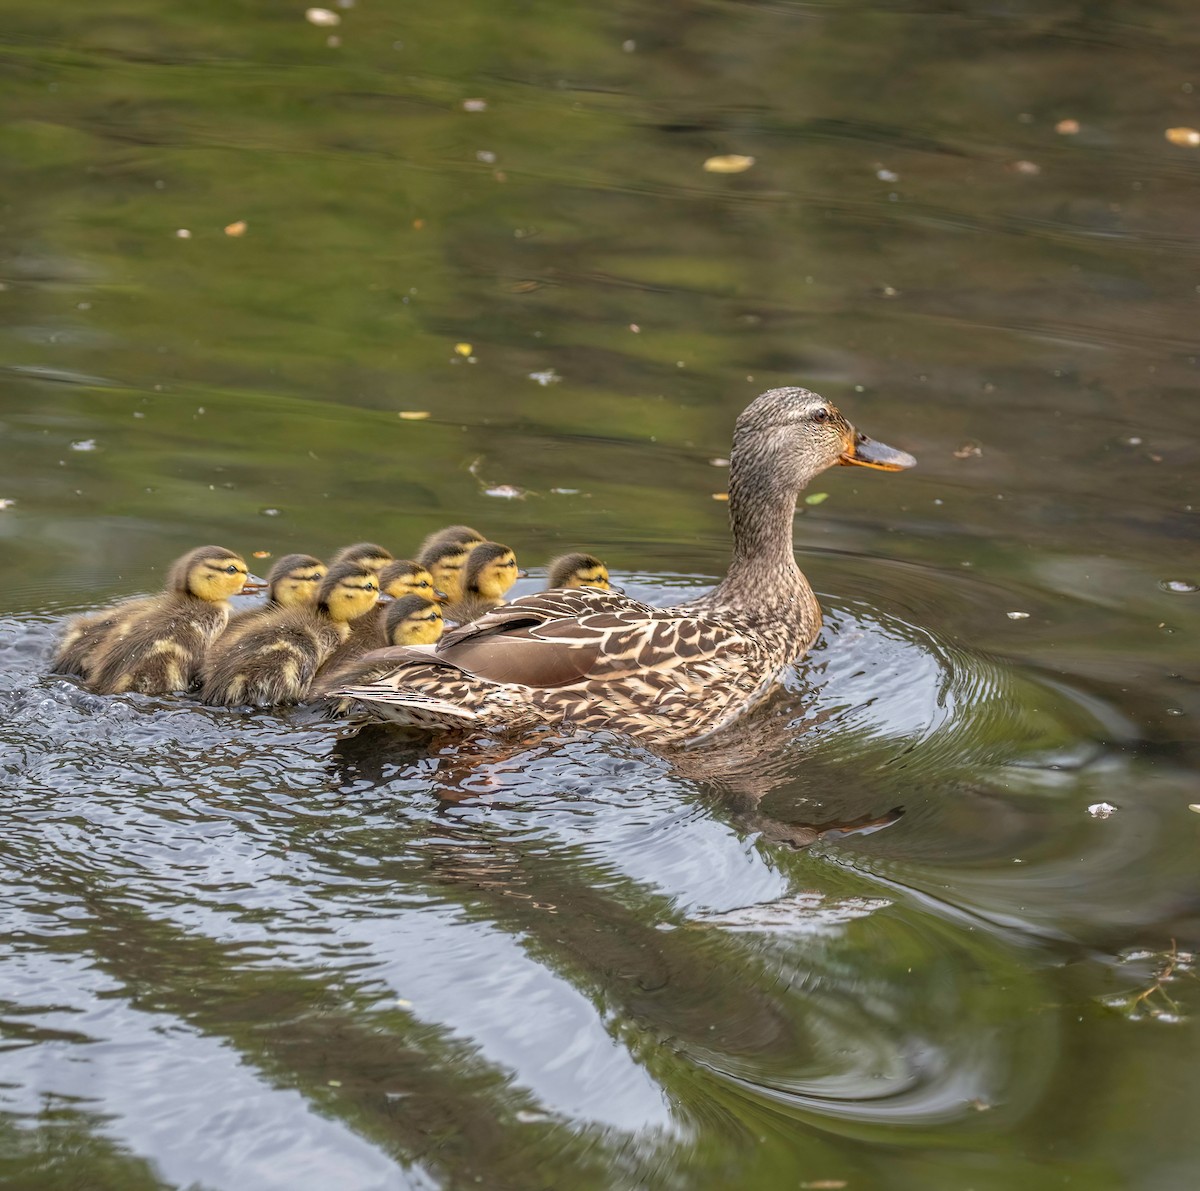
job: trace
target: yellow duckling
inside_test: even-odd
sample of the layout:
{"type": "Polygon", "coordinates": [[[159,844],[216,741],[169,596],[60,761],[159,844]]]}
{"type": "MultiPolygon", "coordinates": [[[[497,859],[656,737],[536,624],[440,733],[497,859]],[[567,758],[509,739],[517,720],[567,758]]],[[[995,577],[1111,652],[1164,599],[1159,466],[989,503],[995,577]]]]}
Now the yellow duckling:
{"type": "Polygon", "coordinates": [[[223,648],[227,647],[234,637],[250,629],[266,616],[281,608],[300,607],[315,603],[320,584],[327,572],[325,565],[313,556],[298,553],[283,556],[273,566],[267,576],[267,604],[233,614],[221,638],[223,648]]]}
{"type": "Polygon", "coordinates": [[[469,526],[461,525],[452,525],[436,531],[428,535],[421,544],[417,552],[417,557],[421,558],[426,552],[437,546],[452,542],[464,547],[469,550],[487,540],[483,535],[469,526]]]}
{"type": "Polygon", "coordinates": [[[418,562],[407,560],[396,560],[386,565],[379,573],[380,593],[396,600],[408,595],[416,595],[428,600],[438,598],[433,576],[427,568],[418,562]]]}
{"type": "Polygon", "coordinates": [[[429,570],[436,588],[445,594],[446,600],[451,603],[461,600],[464,594],[463,581],[463,571],[472,548],[453,539],[431,545],[418,555],[418,562],[429,570]]]}
{"type": "Polygon", "coordinates": [[[221,638],[211,650],[203,668],[201,698],[211,704],[268,706],[299,701],[306,695],[316,673],[350,631],[350,623],[372,611],[380,593],[375,573],[360,563],[350,562],[331,567],[320,585],[315,603],[274,609],[232,639],[221,638]]]}
{"type": "Polygon", "coordinates": [[[609,573],[605,564],[590,554],[577,552],[561,556],[549,562],[546,585],[543,590],[572,589],[591,587],[604,591],[611,590],[609,573]]]}
{"type": "MultiPolygon", "coordinates": [[[[440,639],[445,626],[439,604],[421,596],[409,594],[395,600],[384,609],[384,639],[387,646],[432,645],[440,639]]],[[[368,682],[389,672],[396,665],[390,649],[383,648],[338,661],[332,659],[323,667],[309,693],[314,697],[322,697],[340,686],[368,682]]],[[[349,710],[349,700],[340,702],[335,710],[343,714],[349,710]]]]}
{"type": "Polygon", "coordinates": [[[393,560],[393,556],[386,548],[370,542],[361,542],[343,548],[336,552],[329,564],[330,569],[349,562],[357,563],[376,573],[393,560]]]}
{"type": "Polygon", "coordinates": [[[462,574],[463,597],[452,602],[445,611],[446,618],[461,624],[474,620],[504,603],[504,598],[520,575],[514,553],[509,547],[493,542],[485,542],[472,550],[466,561],[462,574]]]}
{"type": "Polygon", "coordinates": [[[209,645],[225,630],[230,611],[227,599],[241,590],[249,573],[243,558],[222,547],[208,546],[195,549],[175,562],[169,570],[163,594],[126,603],[111,610],[109,622],[84,670],[88,688],[103,694],[132,691],[147,694],[161,694],[189,689],[195,679],[209,645]]]}

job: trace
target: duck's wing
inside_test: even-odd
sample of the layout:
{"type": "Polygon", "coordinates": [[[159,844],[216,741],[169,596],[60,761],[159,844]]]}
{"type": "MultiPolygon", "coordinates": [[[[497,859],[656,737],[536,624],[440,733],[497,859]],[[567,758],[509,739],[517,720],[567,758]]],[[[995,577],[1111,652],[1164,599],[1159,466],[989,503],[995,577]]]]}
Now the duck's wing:
{"type": "Polygon", "coordinates": [[[582,688],[603,700],[605,687],[627,680],[646,680],[648,685],[701,692],[707,683],[754,647],[750,637],[727,617],[698,616],[685,610],[653,607],[611,592],[571,589],[522,597],[447,635],[434,647],[399,647],[374,653],[373,658],[395,657],[396,671],[364,688],[343,688],[336,693],[371,701],[417,689],[428,689],[438,683],[437,670],[456,671],[485,684],[513,685],[534,691],[568,687],[582,688]]]}

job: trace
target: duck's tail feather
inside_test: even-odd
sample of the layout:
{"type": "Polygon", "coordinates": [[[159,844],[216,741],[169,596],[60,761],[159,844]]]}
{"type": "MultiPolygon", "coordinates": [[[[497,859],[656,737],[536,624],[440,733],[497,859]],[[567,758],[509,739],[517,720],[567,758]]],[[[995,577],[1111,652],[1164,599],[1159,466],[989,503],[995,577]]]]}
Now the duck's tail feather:
{"type": "Polygon", "coordinates": [[[348,699],[364,706],[377,717],[402,725],[434,731],[460,731],[477,725],[481,719],[474,711],[441,698],[409,690],[399,690],[386,683],[369,683],[364,685],[340,687],[329,693],[332,699],[348,699]]]}

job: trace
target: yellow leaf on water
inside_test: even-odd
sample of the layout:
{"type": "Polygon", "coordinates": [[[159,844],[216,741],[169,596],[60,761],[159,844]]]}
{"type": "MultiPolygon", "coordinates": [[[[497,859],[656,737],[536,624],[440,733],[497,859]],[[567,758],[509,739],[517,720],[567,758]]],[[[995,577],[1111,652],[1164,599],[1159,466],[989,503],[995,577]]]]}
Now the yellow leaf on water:
{"type": "Polygon", "coordinates": [[[473,349],[470,343],[461,342],[456,344],[454,349],[456,354],[463,357],[469,357],[472,353],[473,349]]]}
{"type": "Polygon", "coordinates": [[[1055,131],[1061,135],[1075,135],[1079,133],[1081,128],[1079,121],[1071,118],[1066,118],[1057,122],[1055,126],[1055,131]]]}
{"type": "Polygon", "coordinates": [[[423,420],[430,417],[430,412],[421,410],[404,410],[399,412],[399,418],[406,420],[423,420]]]}
{"type": "Polygon", "coordinates": [[[252,556],[257,559],[266,558],[271,557],[271,552],[264,550],[255,550],[252,556]]]}
{"type": "Polygon", "coordinates": [[[1188,127],[1173,127],[1166,130],[1164,134],[1167,140],[1176,145],[1187,147],[1200,147],[1200,130],[1188,127]]]}
{"type": "Polygon", "coordinates": [[[711,157],[705,161],[703,167],[706,172],[725,174],[734,174],[744,172],[752,167],[755,163],[755,158],[751,156],[731,154],[711,157]]]}
{"type": "Polygon", "coordinates": [[[729,496],[728,492],[712,493],[712,499],[719,501],[729,501],[729,496]]]}
{"type": "Polygon", "coordinates": [[[224,231],[227,236],[234,237],[239,237],[245,234],[248,226],[245,220],[239,220],[225,226],[224,231]]]}

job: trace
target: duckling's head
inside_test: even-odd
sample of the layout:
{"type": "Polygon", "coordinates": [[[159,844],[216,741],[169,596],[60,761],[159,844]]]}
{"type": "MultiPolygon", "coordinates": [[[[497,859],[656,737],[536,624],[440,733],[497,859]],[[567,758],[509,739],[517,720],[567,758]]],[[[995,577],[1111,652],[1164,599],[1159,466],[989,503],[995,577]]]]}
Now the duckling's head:
{"type": "Polygon", "coordinates": [[[402,646],[435,643],[442,635],[444,624],[441,608],[437,603],[418,595],[410,594],[395,600],[388,606],[384,623],[385,635],[390,645],[402,646]]]}
{"type": "Polygon", "coordinates": [[[461,600],[464,591],[463,580],[463,571],[471,549],[455,542],[444,542],[432,546],[422,553],[419,560],[431,573],[435,587],[444,593],[449,601],[461,600]]]}
{"type": "Polygon", "coordinates": [[[354,620],[368,613],[376,605],[379,594],[379,586],[376,572],[359,562],[344,562],[330,567],[318,590],[317,606],[336,622],[344,623],[354,620]]]}
{"type": "Polygon", "coordinates": [[[453,543],[463,547],[468,551],[476,545],[487,540],[484,536],[469,526],[461,525],[452,525],[436,531],[427,536],[422,543],[417,553],[418,558],[423,560],[424,553],[434,547],[449,543],[453,543]]]}
{"type": "Polygon", "coordinates": [[[831,402],[804,388],[782,388],[766,391],[745,408],[736,421],[731,455],[730,498],[735,505],[739,488],[778,488],[798,492],[816,475],[835,464],[859,465],[892,471],[915,466],[915,458],[860,434],[831,402]]]}
{"type": "Polygon", "coordinates": [[[571,553],[552,560],[548,567],[546,589],[592,587],[606,591],[610,590],[609,572],[605,564],[595,557],[585,553],[571,553]]]}
{"type": "Polygon", "coordinates": [[[240,592],[248,577],[248,567],[239,555],[227,549],[216,546],[204,546],[191,551],[174,562],[168,572],[166,586],[167,591],[190,595],[212,603],[219,603],[240,592]]]}
{"type": "Polygon", "coordinates": [[[428,600],[436,597],[433,577],[428,569],[419,563],[407,560],[396,560],[386,565],[379,573],[379,585],[382,593],[396,599],[411,595],[416,595],[428,600]]]}
{"type": "Polygon", "coordinates": [[[463,572],[463,585],[465,593],[482,596],[487,599],[502,600],[518,578],[518,570],[514,552],[509,547],[493,542],[486,542],[472,549],[463,572]]]}
{"type": "Polygon", "coordinates": [[[283,607],[302,606],[316,602],[320,582],[328,572],[326,566],[313,556],[302,554],[290,554],[282,557],[272,566],[267,578],[268,603],[283,607]]]}
{"type": "Polygon", "coordinates": [[[352,562],[359,564],[376,573],[393,560],[393,555],[386,549],[378,544],[367,542],[361,542],[340,549],[332,558],[330,568],[342,563],[352,562]]]}

